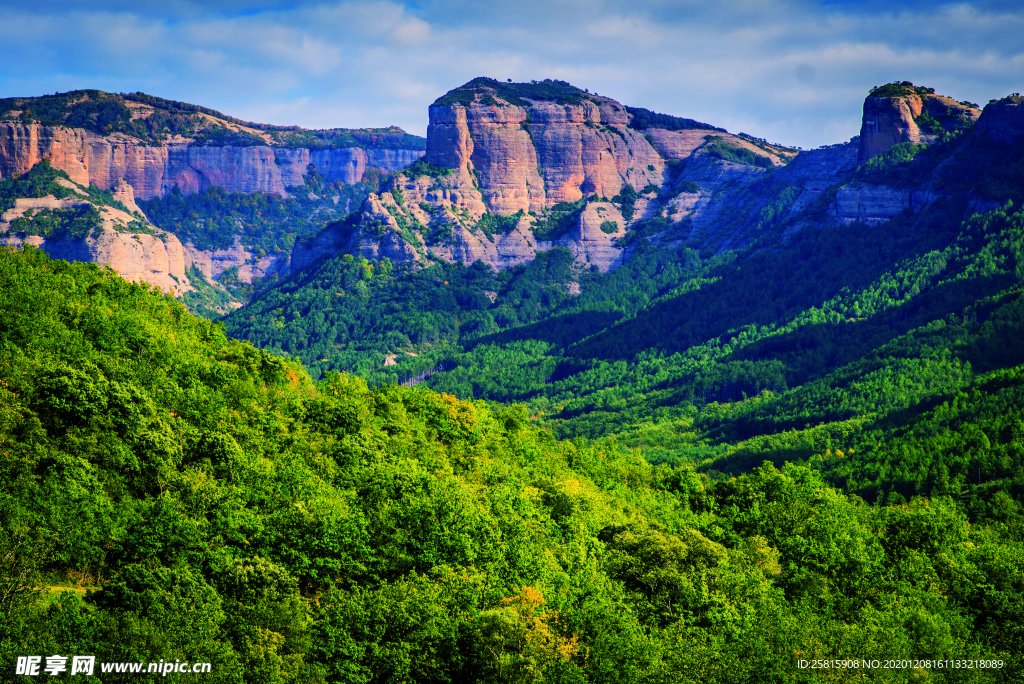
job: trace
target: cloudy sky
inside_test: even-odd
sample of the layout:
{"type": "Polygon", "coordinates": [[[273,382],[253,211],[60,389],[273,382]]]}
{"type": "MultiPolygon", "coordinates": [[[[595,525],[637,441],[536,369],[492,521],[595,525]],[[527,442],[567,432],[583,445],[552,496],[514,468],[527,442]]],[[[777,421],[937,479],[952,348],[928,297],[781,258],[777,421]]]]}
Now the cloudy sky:
{"type": "Polygon", "coordinates": [[[400,125],[410,132],[425,135],[428,104],[446,91],[480,75],[523,81],[555,77],[632,105],[696,119],[778,142],[807,148],[846,140],[858,132],[861,102],[870,86],[907,79],[955,98],[979,103],[1024,89],[1024,9],[1019,0],[942,4],[913,1],[861,2],[781,0],[690,1],[686,0],[522,0],[500,3],[460,0],[372,1],[192,0],[39,0],[29,3],[0,0],[0,97],[32,95],[83,88],[143,92],[204,105],[244,119],[314,128],[400,125]]]}

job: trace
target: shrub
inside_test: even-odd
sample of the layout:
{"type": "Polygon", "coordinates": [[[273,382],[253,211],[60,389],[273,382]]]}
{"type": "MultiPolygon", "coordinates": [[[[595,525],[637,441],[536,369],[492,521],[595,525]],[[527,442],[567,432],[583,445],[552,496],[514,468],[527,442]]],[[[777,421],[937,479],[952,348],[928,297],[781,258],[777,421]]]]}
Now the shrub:
{"type": "Polygon", "coordinates": [[[904,142],[896,145],[885,152],[872,158],[860,168],[859,174],[863,179],[883,183],[892,183],[901,181],[899,170],[909,164],[926,146],[909,142],[904,142]]]}
{"type": "Polygon", "coordinates": [[[726,132],[724,129],[690,119],[665,114],[657,113],[647,109],[626,106],[626,110],[632,116],[628,127],[638,130],[645,130],[649,128],[658,128],[672,131],[681,130],[708,130],[726,132]]]}
{"type": "Polygon", "coordinates": [[[720,138],[713,138],[701,148],[709,155],[727,161],[740,164],[765,168],[773,168],[774,164],[770,158],[756,153],[748,149],[724,141],[720,138]]]}
{"type": "Polygon", "coordinates": [[[869,92],[869,96],[882,98],[893,97],[902,97],[912,95],[916,95],[921,96],[935,93],[934,88],[921,87],[915,86],[909,81],[895,82],[880,86],[873,87],[869,92]]]}
{"type": "Polygon", "coordinates": [[[426,176],[436,180],[446,177],[454,173],[454,169],[430,164],[426,161],[424,157],[420,157],[401,172],[409,178],[416,178],[426,176]]]}

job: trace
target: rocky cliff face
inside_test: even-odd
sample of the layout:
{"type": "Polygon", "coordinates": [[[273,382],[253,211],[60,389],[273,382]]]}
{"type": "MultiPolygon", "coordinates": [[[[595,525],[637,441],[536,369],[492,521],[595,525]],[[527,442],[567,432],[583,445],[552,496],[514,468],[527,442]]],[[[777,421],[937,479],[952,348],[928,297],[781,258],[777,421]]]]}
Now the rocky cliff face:
{"type": "Polygon", "coordinates": [[[1008,142],[1017,141],[1024,138],[1024,97],[1016,94],[988,104],[985,108],[977,124],[977,129],[985,134],[1008,142]]]}
{"type": "Polygon", "coordinates": [[[609,98],[596,98],[577,104],[563,104],[537,101],[526,107],[506,103],[439,106],[431,106],[426,159],[428,163],[456,170],[468,181],[476,180],[488,209],[500,215],[509,215],[518,211],[542,211],[560,202],[575,201],[594,194],[610,197],[616,195],[628,183],[640,188],[650,184],[660,185],[664,179],[664,159],[639,132],[628,128],[629,116],[622,105],[609,98]]]}
{"type": "Polygon", "coordinates": [[[155,145],[121,134],[102,136],[85,129],[6,122],[0,124],[0,178],[10,178],[13,173],[25,173],[43,159],[49,159],[54,167],[66,171],[75,182],[107,189],[113,189],[123,180],[132,186],[135,196],[147,199],[165,194],[177,185],[186,195],[216,184],[232,192],[261,192],[285,194],[288,186],[302,185],[302,176],[313,163],[324,178],[352,184],[360,181],[367,168],[373,167],[390,172],[400,170],[423,155],[423,151],[408,149],[366,149],[357,147],[334,149],[280,148],[266,146],[198,146],[185,142],[155,145]]]}
{"type": "Polygon", "coordinates": [[[864,103],[858,162],[862,164],[871,158],[886,151],[895,145],[904,142],[927,144],[939,138],[944,130],[951,132],[958,128],[973,125],[982,113],[976,106],[958,102],[946,96],[936,95],[928,89],[915,87],[907,83],[884,86],[867,97],[864,103]]]}
{"type": "Polygon", "coordinates": [[[638,122],[637,110],[558,82],[508,85],[488,79],[476,79],[438,99],[430,108],[426,158],[399,174],[385,192],[370,196],[357,217],[331,226],[313,240],[297,242],[291,264],[293,271],[340,253],[423,265],[433,260],[488,263],[499,270],[534,260],[538,253],[558,246],[571,250],[579,267],[608,271],[622,265],[644,239],[654,245],[684,242],[719,251],[749,243],[767,228],[782,228],[782,240],[805,226],[880,224],[906,211],[920,212],[943,194],[930,180],[888,171],[858,171],[858,165],[900,143],[930,144],[943,140],[978,140],[960,135],[976,124],[980,134],[1009,142],[1024,138],[1024,98],[1013,96],[990,104],[985,111],[905,82],[875,89],[865,101],[861,135],[846,142],[800,153],[741,134],[737,136],[693,121],[649,113],[638,122]]]}
{"type": "MultiPolygon", "coordinates": [[[[84,198],[58,199],[50,195],[38,198],[23,198],[15,200],[15,206],[0,216],[0,244],[16,247],[31,245],[44,250],[53,258],[90,262],[108,266],[130,281],[148,283],[178,297],[193,288],[186,274],[185,254],[182,244],[174,235],[161,231],[138,215],[129,214],[114,207],[101,205],[84,198]],[[101,223],[86,236],[50,238],[13,231],[11,224],[20,218],[30,216],[43,210],[65,210],[91,207],[97,208],[101,223]]],[[[120,200],[127,205],[134,206],[131,188],[122,186],[119,190],[120,200]]],[[[70,182],[71,189],[77,189],[70,182]]]]}
{"type": "Polygon", "coordinates": [[[699,178],[708,196],[726,184],[763,172],[765,168],[727,161],[722,150],[768,166],[785,164],[796,152],[685,120],[663,117],[672,128],[633,128],[633,114],[619,102],[556,82],[507,85],[479,78],[445,96],[430,106],[425,166],[415,166],[396,178],[391,191],[372,197],[364,204],[358,224],[333,225],[315,240],[296,245],[292,258],[292,270],[303,268],[319,258],[340,252],[405,261],[440,259],[470,263],[480,260],[500,269],[534,260],[537,253],[557,246],[569,248],[579,265],[607,271],[623,263],[624,241],[631,223],[665,214],[668,201],[680,195],[679,183],[699,178]]]}

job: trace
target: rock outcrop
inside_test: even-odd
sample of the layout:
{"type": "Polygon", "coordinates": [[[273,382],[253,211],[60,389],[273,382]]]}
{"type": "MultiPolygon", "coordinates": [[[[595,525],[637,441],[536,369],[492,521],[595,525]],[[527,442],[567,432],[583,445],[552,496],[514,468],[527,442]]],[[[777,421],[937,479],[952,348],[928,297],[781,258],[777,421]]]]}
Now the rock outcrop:
{"type": "Polygon", "coordinates": [[[18,246],[31,245],[44,250],[53,258],[90,262],[108,266],[130,281],[147,283],[177,296],[192,289],[187,273],[183,246],[175,236],[160,230],[135,215],[128,214],[116,208],[95,204],[85,199],[57,199],[51,195],[39,198],[23,198],[15,200],[15,206],[0,216],[0,245],[18,246]],[[96,205],[102,224],[83,237],[46,238],[40,235],[29,235],[14,233],[10,224],[31,211],[77,209],[96,205]]]}
{"type": "Polygon", "coordinates": [[[264,192],[285,195],[287,187],[301,185],[309,164],[313,164],[325,179],[352,184],[361,181],[367,168],[373,167],[390,172],[403,168],[423,155],[423,151],[408,149],[367,149],[356,147],[333,149],[284,148],[265,146],[199,146],[184,142],[152,145],[122,134],[101,136],[85,129],[6,122],[0,124],[0,178],[10,178],[13,173],[25,173],[41,160],[48,159],[54,167],[65,171],[77,183],[113,190],[123,180],[132,186],[135,197],[147,199],[166,194],[177,185],[187,195],[215,185],[233,192],[264,192]]]}
{"type": "Polygon", "coordinates": [[[508,104],[480,104],[431,107],[426,162],[456,170],[467,185],[478,186],[488,210],[500,215],[509,215],[519,211],[542,211],[560,202],[575,201],[589,195],[614,196],[629,182],[640,187],[663,182],[664,161],[643,137],[627,127],[628,113],[613,100],[600,105],[589,101],[580,105],[563,105],[547,102],[537,102],[525,107],[508,104]]]}
{"type": "Polygon", "coordinates": [[[243,246],[240,239],[236,238],[235,243],[229,249],[200,250],[190,241],[184,245],[184,260],[186,269],[197,268],[209,282],[217,281],[230,268],[238,268],[237,278],[241,283],[251,284],[254,279],[262,278],[274,273],[282,274],[287,272],[288,256],[283,254],[269,255],[258,257],[243,246]]]}
{"type": "Polygon", "coordinates": [[[831,206],[831,213],[840,223],[860,222],[873,225],[887,221],[905,210],[917,211],[925,207],[934,199],[926,192],[910,188],[855,182],[843,186],[837,189],[834,202],[831,206]]]}
{"type": "Polygon", "coordinates": [[[858,160],[860,164],[900,143],[928,144],[937,139],[943,131],[951,132],[959,128],[973,125],[982,113],[973,105],[958,102],[948,97],[934,94],[932,89],[916,87],[906,82],[880,87],[866,98],[864,103],[858,160]]]}
{"type": "Polygon", "coordinates": [[[764,172],[764,167],[725,161],[729,149],[768,166],[785,164],[796,152],[691,121],[661,115],[673,128],[632,127],[634,114],[619,102],[557,82],[506,85],[489,79],[476,79],[443,97],[430,107],[425,163],[397,176],[389,192],[368,198],[357,224],[336,224],[313,240],[297,244],[292,256],[292,270],[302,269],[320,258],[340,252],[403,261],[448,260],[469,263],[479,260],[501,269],[532,261],[538,253],[558,246],[570,249],[579,265],[606,271],[623,264],[623,241],[632,223],[661,215],[667,207],[661,193],[673,199],[682,192],[674,186],[686,179],[701,178],[708,198],[718,188],[764,172]]]}
{"type": "Polygon", "coordinates": [[[992,102],[985,106],[977,125],[978,130],[988,135],[1007,141],[1014,141],[1024,138],[1024,97],[1017,94],[992,102]]]}

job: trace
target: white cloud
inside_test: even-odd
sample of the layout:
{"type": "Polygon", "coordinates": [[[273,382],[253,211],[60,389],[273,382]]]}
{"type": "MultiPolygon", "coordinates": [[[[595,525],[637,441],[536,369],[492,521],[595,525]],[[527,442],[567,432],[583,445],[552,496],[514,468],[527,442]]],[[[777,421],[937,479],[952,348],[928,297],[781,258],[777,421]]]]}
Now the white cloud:
{"type": "Polygon", "coordinates": [[[267,0],[243,13],[243,3],[207,5],[180,0],[165,16],[133,4],[80,4],[70,12],[42,5],[37,9],[0,9],[5,35],[0,51],[5,68],[0,80],[0,95],[25,95],[84,87],[147,92],[210,106],[244,118],[316,127],[401,125],[412,132],[425,133],[427,105],[447,90],[479,75],[520,80],[560,78],[623,101],[806,147],[843,140],[857,132],[861,102],[869,87],[893,80],[911,80],[977,103],[1024,88],[1024,12],[964,3],[882,11],[866,10],[855,3],[820,5],[803,0],[739,0],[714,4],[673,0],[641,2],[590,0],[489,4],[456,0],[425,0],[420,7],[387,1],[312,2],[293,5],[267,0]]]}

